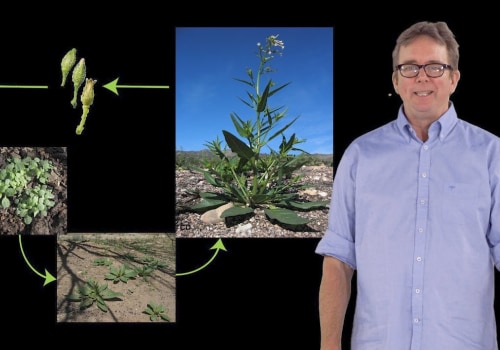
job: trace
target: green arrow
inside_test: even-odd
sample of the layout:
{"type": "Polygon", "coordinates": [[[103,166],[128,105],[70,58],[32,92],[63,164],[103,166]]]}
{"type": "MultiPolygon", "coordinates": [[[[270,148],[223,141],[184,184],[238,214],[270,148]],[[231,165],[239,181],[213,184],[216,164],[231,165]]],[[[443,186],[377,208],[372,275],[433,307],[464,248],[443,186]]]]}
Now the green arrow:
{"type": "Polygon", "coordinates": [[[200,267],[194,270],[188,272],[182,273],[177,273],[176,276],[182,276],[195,273],[201,270],[207,266],[214,260],[218,253],[221,249],[225,251],[227,251],[227,250],[223,244],[221,239],[220,239],[209,249],[216,249],[215,253],[209,261],[200,267]]]}
{"type": "Polygon", "coordinates": [[[27,259],[23,250],[21,239],[21,235],[19,235],[19,242],[21,251],[24,258],[29,267],[38,275],[43,278],[45,278],[44,286],[51,282],[55,281],[57,279],[54,277],[45,269],[45,275],[43,275],[34,269],[27,259]]]}
{"type": "Polygon", "coordinates": [[[114,79],[116,80],[110,82],[107,84],[103,85],[103,87],[113,92],[117,95],[119,95],[117,89],[120,88],[134,88],[155,89],[169,89],[169,86],[149,85],[118,85],[118,80],[119,78],[114,79]]]}
{"type": "Polygon", "coordinates": [[[0,88],[12,88],[29,89],[48,89],[48,86],[34,85],[0,85],[0,88]]]}

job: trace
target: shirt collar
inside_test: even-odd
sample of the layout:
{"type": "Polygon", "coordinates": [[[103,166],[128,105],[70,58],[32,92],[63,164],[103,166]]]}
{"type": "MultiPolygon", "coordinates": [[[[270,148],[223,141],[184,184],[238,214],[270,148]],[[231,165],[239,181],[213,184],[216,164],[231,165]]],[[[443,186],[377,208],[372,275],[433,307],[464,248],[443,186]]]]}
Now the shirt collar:
{"type": "MultiPolygon", "coordinates": [[[[437,124],[439,131],[438,135],[440,140],[443,141],[449,134],[453,128],[456,124],[458,119],[456,111],[453,102],[450,101],[449,109],[437,120],[432,124],[437,124]]],[[[399,109],[396,121],[397,126],[403,136],[409,143],[412,137],[411,132],[411,126],[408,121],[404,113],[402,104],[399,109]]]]}

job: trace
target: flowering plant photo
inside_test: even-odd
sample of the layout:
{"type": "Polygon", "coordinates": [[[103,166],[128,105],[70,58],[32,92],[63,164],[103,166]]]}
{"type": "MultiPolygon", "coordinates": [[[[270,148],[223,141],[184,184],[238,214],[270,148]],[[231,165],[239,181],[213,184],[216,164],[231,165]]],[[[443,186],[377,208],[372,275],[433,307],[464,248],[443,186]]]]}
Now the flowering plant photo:
{"type": "Polygon", "coordinates": [[[211,153],[216,156],[217,161],[205,168],[191,166],[191,170],[202,173],[206,181],[219,190],[211,192],[190,191],[190,193],[200,198],[199,202],[189,207],[190,211],[203,212],[215,209],[223,205],[230,204],[221,214],[221,218],[238,216],[253,215],[256,208],[261,208],[269,220],[290,225],[305,225],[309,220],[298,215],[297,211],[313,210],[327,206],[329,201],[301,201],[297,193],[308,186],[300,183],[303,175],[293,175],[295,171],[307,163],[309,159],[308,154],[298,146],[307,141],[298,137],[295,133],[287,134],[290,126],[294,124],[298,117],[286,122],[288,108],[284,106],[275,106],[271,103],[276,94],[285,92],[289,82],[280,85],[270,78],[264,81],[274,70],[271,64],[274,59],[283,55],[285,44],[277,34],[268,36],[263,44],[257,43],[258,66],[254,69],[246,68],[246,79],[234,78],[247,87],[246,99],[239,98],[250,111],[251,118],[244,118],[242,114],[234,112],[229,114],[236,132],[222,130],[224,141],[217,137],[205,144],[211,153]],[[273,148],[270,142],[278,140],[277,147],[273,148]]]}

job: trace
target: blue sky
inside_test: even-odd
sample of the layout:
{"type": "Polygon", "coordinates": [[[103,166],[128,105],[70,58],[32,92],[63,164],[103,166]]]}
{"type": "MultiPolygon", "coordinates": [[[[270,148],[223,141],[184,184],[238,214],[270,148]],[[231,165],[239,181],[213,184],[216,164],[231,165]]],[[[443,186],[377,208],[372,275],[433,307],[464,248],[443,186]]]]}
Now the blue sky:
{"type": "MultiPolygon", "coordinates": [[[[244,141],[238,134],[230,118],[230,113],[235,113],[245,121],[255,121],[255,111],[243,103],[240,99],[247,100],[247,92],[254,92],[252,87],[234,79],[249,80],[246,69],[250,67],[255,74],[261,60],[255,55],[258,51],[257,43],[264,45],[269,35],[278,35],[278,40],[283,40],[284,46],[281,56],[275,55],[270,64],[275,71],[261,75],[261,92],[270,78],[279,86],[291,82],[286,87],[269,98],[269,106],[289,108],[287,114],[279,123],[281,127],[298,118],[285,132],[287,140],[294,132],[297,138],[307,141],[296,146],[310,153],[333,154],[333,27],[177,27],[176,32],[176,150],[197,151],[208,148],[204,145],[218,138],[226,145],[222,130],[226,130],[244,141]]],[[[282,138],[278,137],[270,145],[272,149],[277,150],[282,138]]]]}

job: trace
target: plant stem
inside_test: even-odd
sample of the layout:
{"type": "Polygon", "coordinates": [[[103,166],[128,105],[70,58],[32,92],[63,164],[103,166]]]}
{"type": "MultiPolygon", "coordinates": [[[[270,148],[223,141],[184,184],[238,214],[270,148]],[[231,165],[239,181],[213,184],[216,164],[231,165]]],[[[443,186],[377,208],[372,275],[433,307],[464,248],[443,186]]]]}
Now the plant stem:
{"type": "Polygon", "coordinates": [[[82,106],[83,110],[83,112],[80,123],[77,127],[76,130],[76,134],[79,135],[83,132],[84,127],[88,113],[89,113],[90,108],[91,107],[83,105],[85,106],[82,106]]]}

